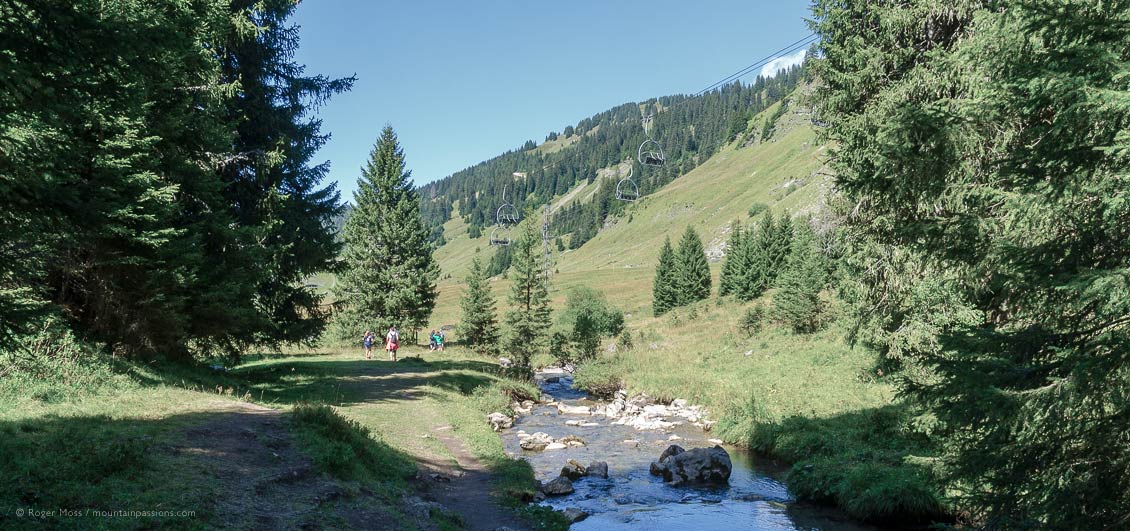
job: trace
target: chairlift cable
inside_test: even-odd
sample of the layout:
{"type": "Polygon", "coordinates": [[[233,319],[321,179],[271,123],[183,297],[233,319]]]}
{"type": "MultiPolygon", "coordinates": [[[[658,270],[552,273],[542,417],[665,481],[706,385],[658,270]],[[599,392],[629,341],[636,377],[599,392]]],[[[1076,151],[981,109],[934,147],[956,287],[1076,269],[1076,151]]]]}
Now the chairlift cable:
{"type": "MultiPolygon", "coordinates": [[[[813,32],[804,37],[733,73],[707,86],[701,90],[670,106],[666,110],[671,110],[699,97],[709,93],[728,83],[735,81],[748,74],[757,68],[762,67],[775,59],[794,52],[802,48],[807,47],[819,40],[819,36],[813,32]]],[[[567,160],[576,153],[567,153],[559,159],[532,170],[526,176],[527,178],[539,170],[543,173],[567,160]]],[[[652,120],[656,119],[658,115],[647,117],[652,120]]],[[[645,134],[650,139],[645,125],[645,134]]]]}

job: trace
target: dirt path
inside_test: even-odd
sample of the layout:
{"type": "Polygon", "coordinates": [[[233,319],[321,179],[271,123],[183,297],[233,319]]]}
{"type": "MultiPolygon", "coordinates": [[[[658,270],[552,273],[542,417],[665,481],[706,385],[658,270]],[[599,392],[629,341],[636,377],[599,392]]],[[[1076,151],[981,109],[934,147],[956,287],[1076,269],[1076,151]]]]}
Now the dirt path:
{"type": "Polygon", "coordinates": [[[493,478],[489,470],[472,455],[463,442],[453,435],[451,426],[441,425],[432,427],[431,434],[442,442],[458,462],[453,466],[431,468],[426,475],[430,480],[432,474],[439,474],[440,481],[434,481],[429,497],[461,515],[468,531],[492,531],[502,526],[516,530],[527,528],[512,512],[500,507],[491,495],[493,478]]]}
{"type": "Polygon", "coordinates": [[[364,489],[354,497],[341,482],[317,470],[314,464],[294,446],[284,412],[246,403],[217,401],[214,415],[207,421],[186,428],[176,444],[168,449],[187,466],[195,469],[206,483],[196,487],[210,489],[214,502],[212,523],[219,527],[241,529],[333,529],[348,526],[365,529],[392,530],[402,528],[399,521],[381,509],[389,503],[377,498],[377,494],[364,489]]]}
{"type": "Polygon", "coordinates": [[[528,529],[512,511],[500,506],[492,494],[494,485],[491,471],[475,458],[434,404],[429,404],[425,388],[429,383],[430,371],[379,363],[353,371],[342,384],[344,389],[359,399],[340,411],[364,416],[369,410],[412,420],[406,424],[422,437],[411,446],[419,471],[412,490],[403,500],[391,500],[386,496],[347,484],[319,471],[292,439],[288,412],[252,404],[218,400],[206,421],[188,426],[169,449],[178,461],[195,470],[193,476],[201,478],[200,486],[214,502],[209,523],[218,527],[242,529],[331,529],[346,528],[388,530],[415,527],[427,530],[437,528],[428,511],[437,504],[461,517],[465,529],[472,531],[493,531],[500,528],[528,529]],[[396,504],[396,514],[390,514],[389,505],[396,504]]]}
{"type": "MultiPolygon", "coordinates": [[[[442,443],[442,451],[422,445],[414,449],[421,478],[417,485],[429,501],[434,501],[459,514],[462,518],[466,529],[470,531],[493,531],[501,527],[517,530],[527,529],[526,525],[510,511],[500,506],[492,495],[493,477],[489,469],[478,460],[460,439],[453,434],[453,427],[445,423],[433,407],[411,407],[413,422],[426,430],[429,437],[442,443]]],[[[356,374],[357,379],[350,384],[364,388],[367,396],[384,398],[391,394],[408,401],[415,400],[415,395],[421,392],[419,386],[425,385],[430,374],[397,372],[396,367],[381,363],[373,365],[356,374]]],[[[382,407],[375,404],[365,407],[382,407]]]]}

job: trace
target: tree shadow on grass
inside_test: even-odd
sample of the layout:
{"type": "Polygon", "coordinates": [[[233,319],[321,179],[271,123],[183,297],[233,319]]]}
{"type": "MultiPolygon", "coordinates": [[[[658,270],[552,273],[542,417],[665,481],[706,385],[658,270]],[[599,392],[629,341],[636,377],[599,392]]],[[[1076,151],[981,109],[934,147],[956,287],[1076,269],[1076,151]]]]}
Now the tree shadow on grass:
{"type": "MultiPolygon", "coordinates": [[[[392,495],[403,490],[405,478],[371,478],[367,481],[343,481],[326,473],[317,458],[316,443],[293,435],[291,414],[231,401],[230,407],[213,412],[197,412],[158,419],[118,419],[105,416],[71,417],[48,416],[0,423],[0,529],[197,529],[204,527],[271,528],[334,527],[359,519],[387,524],[366,527],[397,529],[399,516],[392,495]],[[75,512],[61,515],[60,509],[75,512]],[[134,511],[125,515],[113,511],[134,511]],[[358,513],[357,505],[367,508],[358,513]]],[[[402,463],[414,463],[408,456],[376,440],[367,439],[368,450],[402,463]]]]}
{"type": "Polygon", "coordinates": [[[795,416],[776,422],[763,423],[747,421],[743,424],[752,448],[760,453],[792,463],[786,479],[789,489],[800,499],[839,507],[854,519],[889,525],[920,526],[951,520],[940,488],[927,464],[936,452],[928,438],[913,427],[916,411],[905,403],[899,403],[876,408],[870,408],[823,418],[795,416]]]}
{"type": "Polygon", "coordinates": [[[242,380],[254,399],[275,403],[292,404],[303,402],[319,402],[337,405],[349,405],[420,399],[430,396],[430,388],[469,394],[477,388],[489,385],[497,379],[498,366],[492,363],[470,360],[451,360],[423,361],[417,358],[405,358],[398,362],[358,360],[298,361],[248,367],[234,371],[231,375],[242,380]]]}

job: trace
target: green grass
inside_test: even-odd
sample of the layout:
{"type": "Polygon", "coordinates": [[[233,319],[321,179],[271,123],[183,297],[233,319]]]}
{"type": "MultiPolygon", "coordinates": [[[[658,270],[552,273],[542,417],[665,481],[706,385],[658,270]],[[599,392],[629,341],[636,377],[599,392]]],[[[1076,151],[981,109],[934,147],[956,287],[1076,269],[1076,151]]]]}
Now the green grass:
{"type": "Polygon", "coordinates": [[[299,404],[294,407],[292,415],[295,427],[306,451],[321,469],[341,479],[379,482],[399,487],[416,473],[415,464],[403,454],[394,450],[374,436],[368,428],[355,421],[342,416],[328,405],[299,404]]]}
{"type": "Polygon", "coordinates": [[[435,426],[447,426],[495,476],[497,502],[521,513],[538,529],[562,529],[559,515],[525,507],[524,501],[532,498],[537,486],[529,463],[505,457],[500,439],[485,422],[486,414],[496,411],[508,412],[513,399],[538,398],[540,392],[532,384],[506,377],[496,364],[459,347],[450,347],[444,352],[430,352],[418,345],[401,349],[402,362],[364,361],[360,352],[335,351],[263,357],[236,368],[234,373],[248,382],[252,396],[262,396],[280,406],[310,401],[331,404],[339,415],[357,428],[376,434],[391,450],[420,461],[453,463],[455,458],[430,432],[435,426]]]}
{"type": "MultiPolygon", "coordinates": [[[[657,318],[651,312],[651,289],[657,255],[665,236],[679,234],[688,225],[695,227],[709,251],[723,245],[733,219],[752,224],[768,208],[775,214],[804,215],[818,208],[829,182],[824,170],[824,149],[804,116],[789,112],[780,117],[771,141],[747,146],[729,145],[694,170],[634,204],[578,250],[557,254],[551,293],[554,309],[562,309],[567,291],[578,284],[600,289],[625,315],[625,323],[634,340],[634,349],[601,358],[578,371],[577,384],[606,393],[622,382],[633,392],[645,392],[662,399],[682,398],[708,407],[717,435],[731,443],[749,446],[795,464],[786,481],[799,497],[838,505],[854,517],[878,521],[917,521],[937,517],[946,511],[929,477],[932,449],[911,427],[915,414],[896,401],[894,387],[874,374],[875,353],[863,347],[851,348],[841,339],[847,334],[838,323],[813,335],[796,335],[767,322],[750,336],[741,321],[752,304],[714,298],[657,318]]],[[[440,293],[433,324],[458,323],[462,273],[478,246],[486,260],[489,247],[448,233],[450,243],[436,252],[440,265],[453,276],[440,282],[440,293]]],[[[509,282],[496,278],[490,283],[504,313],[509,282]]],[[[720,262],[711,263],[716,292],[720,262]]],[[[460,220],[449,222],[448,231],[465,229],[460,220]]],[[[751,121],[756,124],[777,109],[776,105],[751,121]]],[[[569,193],[583,200],[586,191],[577,188],[569,193]]],[[[537,356],[535,363],[551,363],[549,356],[537,356]]]]}
{"type": "MultiPolygon", "coordinates": [[[[319,469],[342,482],[346,493],[377,492],[381,509],[401,524],[410,525],[399,512],[397,497],[407,491],[417,460],[453,461],[443,442],[426,436],[432,426],[447,425],[498,475],[497,500],[527,515],[538,529],[561,529],[557,516],[523,508],[513,497],[530,498],[536,485],[529,464],[504,457],[500,440],[485,422],[485,412],[507,409],[512,398],[537,397],[537,389],[528,383],[508,379],[495,364],[453,347],[445,353],[427,353],[420,347],[403,348],[401,363],[363,361],[359,352],[324,351],[247,355],[245,364],[222,372],[199,366],[131,364],[101,356],[64,335],[53,332],[48,348],[34,355],[0,354],[0,529],[51,527],[81,529],[100,527],[116,529],[161,528],[191,529],[220,526],[215,516],[226,491],[188,455],[165,451],[169,446],[185,444],[184,433],[239,405],[239,401],[252,401],[290,412],[295,444],[319,469]],[[96,520],[78,518],[43,521],[17,517],[16,508],[72,508],[105,510],[150,509],[195,511],[193,517],[96,520]]],[[[461,523],[451,515],[437,515],[435,525],[454,530],[461,523]]]]}
{"type": "Polygon", "coordinates": [[[728,300],[703,302],[679,310],[641,329],[635,350],[607,356],[579,369],[575,379],[578,386],[606,393],[622,381],[631,392],[645,392],[664,401],[680,398],[708,407],[710,418],[719,421],[713,431],[721,438],[793,464],[785,480],[798,498],[837,505],[851,516],[863,520],[887,523],[919,523],[945,518],[946,510],[941,494],[933,485],[927,465],[934,454],[928,440],[913,428],[914,412],[894,401],[894,387],[873,375],[874,353],[864,348],[852,348],[842,340],[845,331],[834,327],[812,335],[798,335],[772,325],[749,337],[742,330],[743,309],[755,305],[728,300]]]}
{"type": "MultiPolygon", "coordinates": [[[[154,528],[194,529],[207,525],[213,514],[215,493],[204,477],[194,473],[184,460],[162,450],[182,428],[205,421],[217,405],[231,402],[234,398],[222,392],[194,390],[170,383],[152,384],[164,378],[148,367],[130,365],[103,357],[74,340],[69,334],[50,328],[41,334],[32,353],[0,353],[0,468],[0,528],[15,529],[50,527],[65,529],[113,528],[117,529],[154,528]],[[41,520],[18,516],[17,510],[47,510],[70,509],[106,511],[123,510],[193,511],[193,517],[147,517],[108,519],[89,516],[51,517],[41,520]]],[[[179,381],[189,371],[179,368],[166,378],[179,381]]]]}
{"type": "MultiPolygon", "coordinates": [[[[565,295],[573,286],[586,285],[602,290],[625,313],[629,329],[650,320],[651,286],[658,251],[666,234],[679,234],[687,224],[694,226],[709,249],[721,245],[732,220],[752,221],[747,214],[754,203],[767,204],[776,215],[786,212],[801,214],[811,211],[826,186],[824,176],[820,175],[824,147],[817,144],[814,131],[799,117],[787,115],[781,121],[790,125],[774,141],[743,148],[727,146],[697,168],[629,207],[626,212],[579,249],[562,253],[554,252],[557,273],[553,277],[551,294],[555,308],[563,308],[565,295]],[[786,182],[802,181],[804,185],[787,194],[786,182]]],[[[485,261],[494,253],[485,237],[472,240],[466,235],[466,225],[458,215],[444,225],[448,243],[436,251],[435,256],[444,274],[438,284],[439,295],[429,328],[458,323],[460,316],[458,300],[462,290],[462,282],[476,253],[485,261]]],[[[503,312],[510,282],[496,277],[489,282],[503,312]]],[[[584,201],[596,187],[582,183],[565,195],[584,201]]],[[[720,264],[714,262],[715,281],[720,264]]],[[[555,205],[568,203],[558,198],[555,205]]]]}

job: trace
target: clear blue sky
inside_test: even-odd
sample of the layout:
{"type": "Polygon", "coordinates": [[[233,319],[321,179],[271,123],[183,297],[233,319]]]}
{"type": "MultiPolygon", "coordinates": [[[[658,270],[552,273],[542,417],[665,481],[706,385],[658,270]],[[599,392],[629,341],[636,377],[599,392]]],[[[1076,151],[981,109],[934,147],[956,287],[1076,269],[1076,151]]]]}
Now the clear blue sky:
{"type": "Polygon", "coordinates": [[[316,112],[332,138],[314,159],[332,161],[330,178],[338,182],[344,199],[350,202],[358,174],[383,124],[391,123],[397,131],[416,185],[424,184],[521,145],[528,138],[541,143],[547,134],[619,104],[664,95],[695,92],[809,34],[804,18],[808,16],[808,1],[754,2],[747,0],[662,1],[610,0],[578,0],[570,2],[306,0],[299,5],[294,21],[301,27],[301,46],[296,58],[311,73],[359,78],[351,92],[337,96],[316,112]]]}

